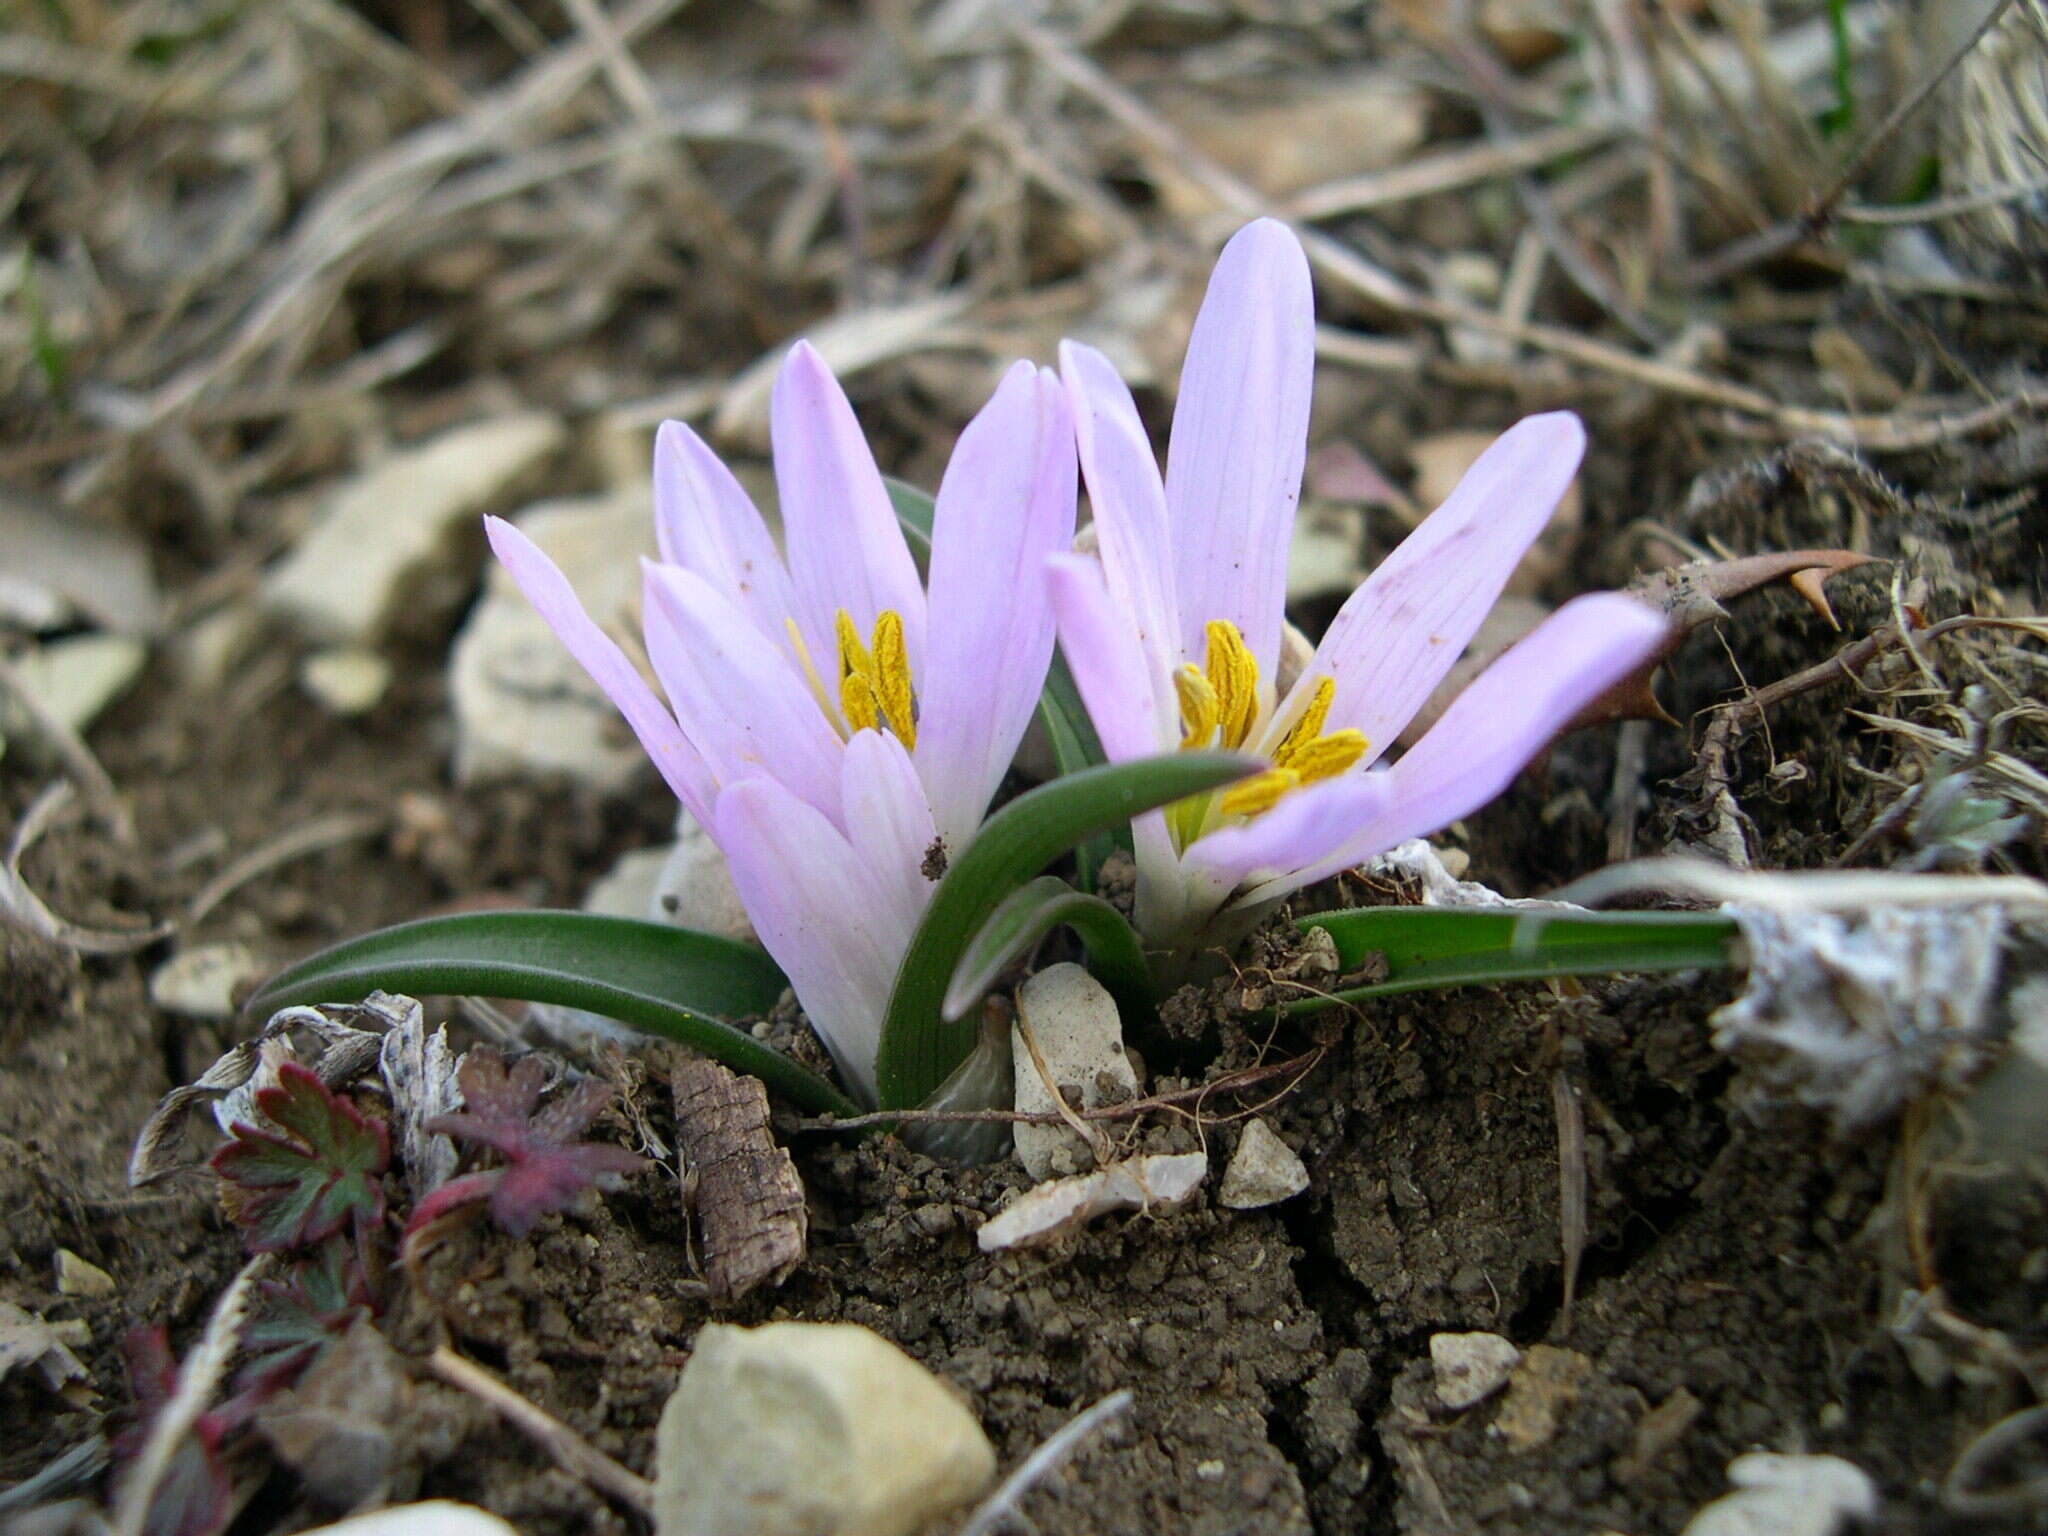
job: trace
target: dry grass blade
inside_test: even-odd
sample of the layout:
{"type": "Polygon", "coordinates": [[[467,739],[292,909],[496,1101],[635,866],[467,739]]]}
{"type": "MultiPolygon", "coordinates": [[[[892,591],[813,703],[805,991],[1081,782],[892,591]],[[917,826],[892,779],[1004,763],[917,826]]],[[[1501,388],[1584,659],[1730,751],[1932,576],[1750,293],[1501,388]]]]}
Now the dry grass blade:
{"type": "Polygon", "coordinates": [[[270,1266],[269,1255],[260,1255],[246,1262],[217,1300],[201,1338],[189,1351],[179,1373],[176,1391],[152,1419],[145,1441],[119,1483],[111,1524],[112,1536],[142,1536],[150,1511],[179,1442],[190,1431],[218,1387],[237,1348],[240,1327],[253,1298],[254,1284],[270,1266]]]}
{"type": "Polygon", "coordinates": [[[588,1442],[574,1430],[444,1345],[427,1358],[428,1368],[442,1380],[480,1399],[531,1439],[564,1470],[626,1505],[644,1518],[653,1518],[654,1486],[588,1442]]]}
{"type": "Polygon", "coordinates": [[[1038,1447],[980,1504],[959,1531],[958,1536],[990,1536],[1010,1523],[1024,1524],[1019,1506],[1024,1496],[1074,1454],[1088,1438],[1131,1409],[1134,1401],[1131,1391],[1123,1390],[1111,1394],[1070,1420],[1038,1447]]]}

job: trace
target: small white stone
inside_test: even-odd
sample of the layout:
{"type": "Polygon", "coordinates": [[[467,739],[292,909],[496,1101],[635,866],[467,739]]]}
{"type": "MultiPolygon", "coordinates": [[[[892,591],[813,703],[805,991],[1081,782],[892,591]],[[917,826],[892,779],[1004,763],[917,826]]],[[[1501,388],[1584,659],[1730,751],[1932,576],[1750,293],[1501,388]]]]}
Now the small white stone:
{"type": "Polygon", "coordinates": [[[115,1281],[107,1272],[68,1249],[60,1248],[55,1253],[56,1286],[60,1294],[96,1299],[114,1295],[117,1288],[115,1281]]]}
{"type": "Polygon", "coordinates": [[[190,624],[175,638],[174,660],[187,685],[197,692],[213,692],[224,686],[236,667],[246,658],[261,636],[265,620],[260,606],[254,598],[246,597],[225,603],[190,624]]]}
{"type": "Polygon", "coordinates": [[[303,659],[299,669],[299,681],[306,692],[331,712],[343,718],[367,713],[384,697],[392,679],[392,665],[382,654],[362,648],[345,647],[315,652],[303,659]]]}
{"type": "Polygon", "coordinates": [[[222,1019],[232,1017],[237,1007],[236,990],[268,969],[246,943],[228,941],[183,948],[151,973],[148,990],[153,1004],[167,1012],[194,1018],[222,1019]]]}
{"type": "Polygon", "coordinates": [[[1446,1408],[1457,1412],[1477,1404],[1505,1385],[1522,1357],[1520,1349],[1503,1336],[1486,1332],[1434,1334],[1429,1343],[1439,1402],[1446,1408]]]}
{"type": "MultiPolygon", "coordinates": [[[[64,638],[31,649],[14,661],[14,672],[24,690],[47,712],[75,731],[82,731],[134,682],[147,657],[145,642],[129,636],[93,633],[64,638]]],[[[37,739],[11,701],[0,700],[0,726],[31,741],[37,739]]]]}
{"type": "Polygon", "coordinates": [[[756,942],[755,931],[733,882],[729,864],[708,833],[685,808],[678,813],[675,843],[667,850],[653,886],[645,914],[653,920],[683,926],[742,942],[756,942]]]}
{"type": "Polygon", "coordinates": [[[656,1536],[903,1536],[979,1493],[994,1475],[995,1452],[974,1418],[945,1384],[887,1340],[858,1325],[782,1322],[751,1329],[709,1323],[703,1327],[657,1430],[654,1511],[656,1536]]]}
{"type": "Polygon", "coordinates": [[[1262,1119],[1254,1118],[1247,1123],[1221,1181],[1218,1198],[1223,1206],[1234,1209],[1255,1209],[1279,1203],[1307,1189],[1310,1175],[1301,1159],[1262,1119]]]}
{"type": "MultiPolygon", "coordinates": [[[[1107,990],[1079,965],[1064,962],[1035,973],[1017,993],[1019,1024],[1028,1027],[1053,1083],[1060,1085],[1070,1107],[1080,1110],[1137,1096],[1137,1080],[1123,1047],[1119,1010],[1107,990]]],[[[1065,1125],[1018,1123],[1013,1131],[1018,1158],[1035,1179],[1070,1173],[1084,1166],[1088,1150],[1078,1135],[1065,1125]]],[[[1026,1045],[1021,1028],[1012,1027],[1016,1108],[1022,1112],[1051,1113],[1058,1108],[1026,1045]]]]}
{"type": "MultiPolygon", "coordinates": [[[[518,777],[567,779],[603,793],[619,792],[643,769],[647,757],[609,700],[577,663],[495,560],[487,571],[484,595],[456,638],[448,675],[456,728],[454,775],[463,784],[518,777]]],[[[519,514],[513,521],[558,565],[596,623],[621,634],[636,630],[640,588],[639,555],[653,552],[651,500],[645,488],[609,496],[541,503],[519,514]]]]}
{"type": "Polygon", "coordinates": [[[385,1507],[310,1531],[304,1536],[520,1536],[516,1529],[499,1517],[475,1507],[450,1501],[440,1500],[385,1507]]]}
{"type": "Polygon", "coordinates": [[[1875,1516],[1879,1507],[1878,1491],[1870,1476],[1852,1463],[1834,1456],[1751,1452],[1733,1460],[1727,1474],[1737,1490],[1703,1507],[1685,1527],[1684,1536],[1834,1536],[1851,1521],[1875,1516]]]}
{"type": "Polygon", "coordinates": [[[460,535],[560,446],[567,433],[558,418],[538,412],[522,412],[458,427],[398,452],[347,480],[331,492],[315,526],[264,580],[266,604],[314,636],[336,643],[366,643],[379,637],[397,615],[410,587],[461,544],[460,535]]]}
{"type": "Polygon", "coordinates": [[[1197,1152],[1177,1155],[1155,1155],[1125,1160],[1088,1174],[1053,1180],[1031,1187],[977,1230],[977,1244],[983,1252],[1045,1245],[1075,1231],[1101,1215],[1127,1210],[1171,1210],[1191,1197],[1207,1174],[1206,1155],[1197,1152]]]}

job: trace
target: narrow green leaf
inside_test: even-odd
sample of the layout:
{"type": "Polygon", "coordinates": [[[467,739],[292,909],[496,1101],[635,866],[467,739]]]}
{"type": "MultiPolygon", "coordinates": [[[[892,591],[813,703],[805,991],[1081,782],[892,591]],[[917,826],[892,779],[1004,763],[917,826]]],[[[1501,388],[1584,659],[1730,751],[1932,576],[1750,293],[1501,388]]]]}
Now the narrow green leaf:
{"type": "MultiPolygon", "coordinates": [[[[1098,738],[1064,658],[1055,653],[1037,707],[1037,719],[1049,743],[1058,773],[1065,776],[1105,762],[1098,738]]],[[[1127,823],[1085,839],[1075,847],[1078,883],[1083,891],[1092,893],[1097,887],[1100,868],[1111,853],[1119,848],[1130,851],[1130,837],[1127,823]]]]}
{"type": "Polygon", "coordinates": [[[1186,752],[1091,768],[1042,785],[1015,799],[989,819],[940,880],[898,971],[881,1034],[876,1069],[882,1108],[908,1108],[922,1103],[974,1046],[975,1030],[972,1020],[944,1021],[941,1008],[963,952],[1006,896],[1078,842],[1153,808],[1214,789],[1259,770],[1258,762],[1229,754],[1186,752]]]}
{"type": "Polygon", "coordinates": [[[860,1108],[830,1084],[726,1021],[730,1017],[764,1014],[775,1005],[787,981],[771,959],[751,946],[672,926],[578,912],[532,910],[475,913],[417,920],[352,939],[303,960],[272,979],[245,1007],[264,1014],[292,1004],[355,1001],[378,989],[416,994],[492,996],[580,1008],[691,1046],[732,1068],[752,1075],[811,1112],[857,1114],[860,1108]]]}
{"type": "Polygon", "coordinates": [[[1736,925],[1721,913],[1568,913],[1432,907],[1383,907],[1317,914],[1298,923],[1300,929],[1325,928],[1336,942],[1341,970],[1355,969],[1377,953],[1386,958],[1387,976],[1379,982],[1306,998],[1284,1005],[1287,1013],[1305,1013],[1366,998],[1441,987],[1571,975],[1720,968],[1731,964],[1736,925]]]}
{"type": "Polygon", "coordinates": [[[893,477],[885,477],[884,483],[906,542],[920,571],[928,572],[935,507],[935,497],[917,487],[893,477]]]}
{"type": "Polygon", "coordinates": [[[1111,993],[1126,1023],[1152,1017],[1153,1005],[1149,975],[1139,938],[1122,914],[1102,898],[1078,891],[1056,877],[1044,876],[1020,886],[1001,902],[962,953],[945,997],[942,1014],[948,1024],[964,1016],[1002,973],[1050,931],[1063,924],[1073,929],[1088,951],[1091,970],[1111,993]]]}

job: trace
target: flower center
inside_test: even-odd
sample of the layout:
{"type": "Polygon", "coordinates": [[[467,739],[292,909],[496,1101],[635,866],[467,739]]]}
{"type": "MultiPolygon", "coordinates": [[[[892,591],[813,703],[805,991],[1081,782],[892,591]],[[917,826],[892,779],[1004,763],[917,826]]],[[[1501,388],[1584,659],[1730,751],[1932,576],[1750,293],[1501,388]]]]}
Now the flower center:
{"type": "Polygon", "coordinates": [[[849,613],[840,608],[835,621],[838,656],[839,708],[849,732],[886,727],[910,750],[916,746],[916,706],[901,617],[895,610],[885,610],[877,617],[870,641],[865,645],[849,613]]]}
{"type": "MultiPolygon", "coordinates": [[[[1369,742],[1356,728],[1324,733],[1335,690],[1334,678],[1318,679],[1305,709],[1270,752],[1272,768],[1241,781],[1214,798],[1197,796],[1172,808],[1168,815],[1182,847],[1206,830],[1212,813],[1249,819],[1267,811],[1290,791],[1337,775],[1353,767],[1369,749],[1369,742]]],[[[1234,623],[1218,620],[1206,624],[1205,666],[1183,665],[1174,675],[1184,732],[1182,751],[1213,746],[1237,751],[1269,724],[1260,700],[1257,663],[1234,623]]]]}

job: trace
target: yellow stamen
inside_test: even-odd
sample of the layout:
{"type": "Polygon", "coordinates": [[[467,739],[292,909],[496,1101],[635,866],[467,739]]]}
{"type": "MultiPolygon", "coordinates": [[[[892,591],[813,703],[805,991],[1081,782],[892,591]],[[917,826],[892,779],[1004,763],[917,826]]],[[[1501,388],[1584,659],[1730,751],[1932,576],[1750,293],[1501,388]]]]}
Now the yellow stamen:
{"type": "Polygon", "coordinates": [[[872,688],[865,678],[855,673],[850,672],[842,677],[840,685],[840,708],[849,730],[855,732],[866,729],[880,729],[880,716],[872,688]]]}
{"type": "Polygon", "coordinates": [[[1218,800],[1218,808],[1224,815],[1254,817],[1270,809],[1287,793],[1302,784],[1301,775],[1291,768],[1277,767],[1244,779],[1224,792],[1218,800]]]}
{"type": "Polygon", "coordinates": [[[1192,750],[1206,745],[1219,720],[1219,708],[1216,690],[1200,670],[1190,664],[1181,666],[1173,675],[1186,733],[1180,745],[1182,750],[1192,750]]]}
{"type": "Polygon", "coordinates": [[[841,608],[835,616],[835,633],[839,654],[839,708],[848,730],[881,729],[884,724],[909,748],[915,748],[915,702],[901,616],[893,610],[884,611],[875,622],[872,650],[864,644],[850,615],[841,608]]]}
{"type": "Polygon", "coordinates": [[[874,631],[873,651],[875,675],[871,684],[876,700],[892,731],[907,749],[914,749],[916,742],[915,707],[902,619],[895,610],[885,610],[877,619],[874,631]]]}
{"type": "Polygon", "coordinates": [[[1333,777],[1351,768],[1365,753],[1369,744],[1363,734],[1353,728],[1314,739],[1276,756],[1276,763],[1297,775],[1303,784],[1312,783],[1333,777]]]}
{"type": "Polygon", "coordinates": [[[818,672],[794,617],[789,617],[785,621],[792,649],[807,682],[822,711],[830,718],[833,712],[832,698],[818,672]]]}
{"type": "Polygon", "coordinates": [[[1335,691],[1334,679],[1325,677],[1317,682],[1307,708],[1275,752],[1276,760],[1284,762],[1290,753],[1313,741],[1321,734],[1327,719],[1335,691]]]}
{"type": "Polygon", "coordinates": [[[1257,664],[1234,623],[1216,619],[1205,626],[1207,640],[1205,670],[1217,696],[1219,721],[1222,732],[1221,746],[1233,750],[1243,745],[1258,714],[1257,664]]]}

